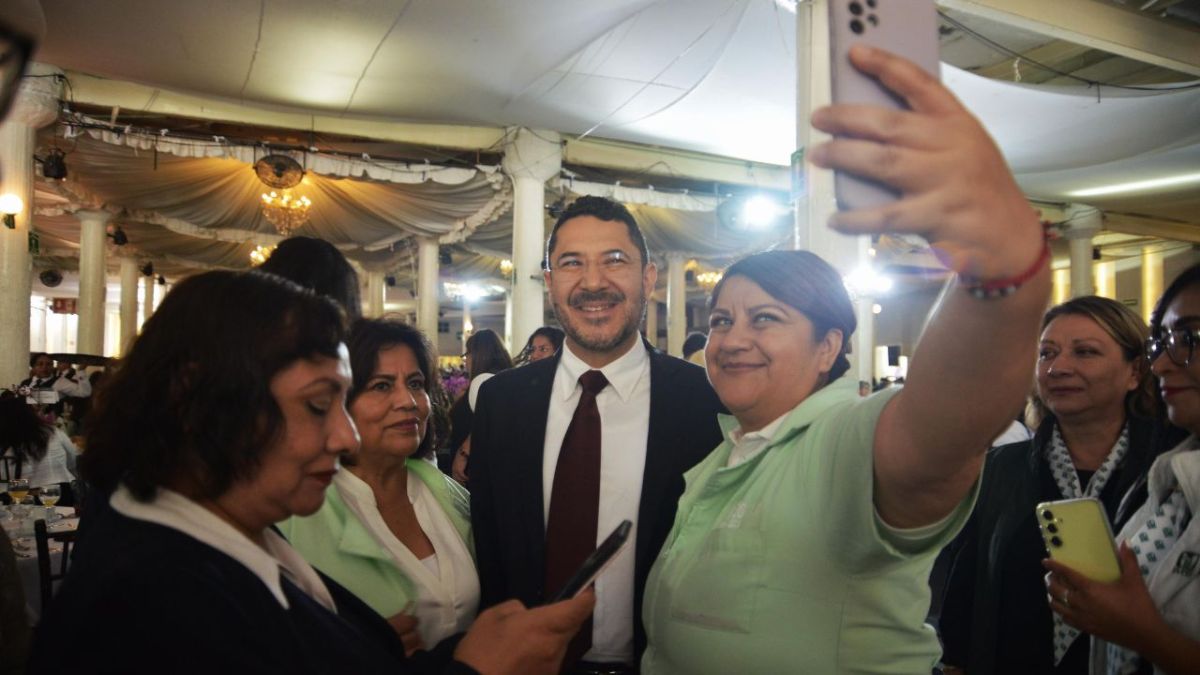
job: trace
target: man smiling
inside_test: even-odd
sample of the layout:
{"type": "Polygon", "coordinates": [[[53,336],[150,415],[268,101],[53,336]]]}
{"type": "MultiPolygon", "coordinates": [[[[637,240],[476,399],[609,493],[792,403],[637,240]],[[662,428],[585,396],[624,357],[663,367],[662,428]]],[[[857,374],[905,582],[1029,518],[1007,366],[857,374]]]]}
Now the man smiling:
{"type": "Polygon", "coordinates": [[[671,526],[685,472],[721,441],[715,415],[722,409],[700,368],[656,351],[640,338],[639,327],[658,275],[635,219],[623,205],[603,198],[583,197],[572,204],[555,223],[547,244],[545,282],[554,311],[567,336],[558,356],[496,375],[482,387],[474,418],[471,465],[472,516],[483,608],[514,596],[529,605],[549,600],[596,545],[624,519],[635,522],[632,550],[622,554],[596,583],[597,603],[592,622],[586,623],[564,662],[564,672],[622,672],[633,667],[646,643],[639,612],[646,575],[671,526]]]}

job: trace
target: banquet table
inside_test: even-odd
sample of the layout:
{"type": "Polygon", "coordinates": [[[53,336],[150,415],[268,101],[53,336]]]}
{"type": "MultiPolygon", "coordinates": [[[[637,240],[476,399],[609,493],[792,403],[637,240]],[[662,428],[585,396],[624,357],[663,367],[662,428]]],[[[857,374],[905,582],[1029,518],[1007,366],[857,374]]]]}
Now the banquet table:
{"type": "MultiPolygon", "coordinates": [[[[30,521],[28,532],[22,531],[18,523],[11,519],[1,521],[12,542],[17,559],[17,567],[22,583],[30,625],[36,624],[42,613],[39,573],[36,546],[30,521]]],[[[80,521],[73,507],[55,507],[60,517],[56,520],[47,524],[47,528],[50,533],[76,530],[80,521]]],[[[61,563],[63,543],[50,539],[49,544],[52,571],[57,569],[61,563]]]]}

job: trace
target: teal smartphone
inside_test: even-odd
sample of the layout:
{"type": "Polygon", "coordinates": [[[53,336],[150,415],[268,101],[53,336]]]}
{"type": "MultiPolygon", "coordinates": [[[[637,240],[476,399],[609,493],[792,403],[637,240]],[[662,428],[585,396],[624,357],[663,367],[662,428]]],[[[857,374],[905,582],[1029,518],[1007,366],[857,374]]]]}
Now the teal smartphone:
{"type": "Polygon", "coordinates": [[[1044,502],[1037,505],[1036,516],[1049,557],[1092,579],[1104,582],[1113,582],[1120,578],[1120,569],[1110,525],[1102,504],[1099,500],[1090,497],[1044,502]]]}

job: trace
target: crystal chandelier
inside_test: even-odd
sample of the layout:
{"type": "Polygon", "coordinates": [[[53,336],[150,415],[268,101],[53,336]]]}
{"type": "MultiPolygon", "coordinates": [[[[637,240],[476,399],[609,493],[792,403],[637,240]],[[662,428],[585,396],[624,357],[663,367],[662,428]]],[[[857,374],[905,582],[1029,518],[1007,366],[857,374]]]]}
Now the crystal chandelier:
{"type": "Polygon", "coordinates": [[[307,222],[312,201],[307,197],[302,195],[298,196],[294,195],[288,190],[284,190],[281,194],[274,191],[262,194],[262,204],[263,214],[267,220],[273,224],[278,232],[285,237],[289,236],[291,232],[307,222]]]}
{"type": "Polygon", "coordinates": [[[701,288],[707,292],[711,292],[723,276],[721,272],[702,272],[695,275],[696,282],[701,288]]]}

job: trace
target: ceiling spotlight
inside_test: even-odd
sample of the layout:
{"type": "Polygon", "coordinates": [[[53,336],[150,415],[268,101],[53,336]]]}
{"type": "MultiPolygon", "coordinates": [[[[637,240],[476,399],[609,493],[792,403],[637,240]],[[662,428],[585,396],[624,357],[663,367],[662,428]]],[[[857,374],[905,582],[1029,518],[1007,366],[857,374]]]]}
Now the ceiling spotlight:
{"type": "Polygon", "coordinates": [[[164,286],[166,285],[166,281],[164,276],[160,274],[157,278],[157,284],[160,286],[164,286]]]}
{"type": "Polygon", "coordinates": [[[65,180],[68,174],[68,172],[65,162],[65,154],[60,148],[52,148],[43,161],[42,172],[45,178],[60,180],[65,180]]]}
{"type": "Polygon", "coordinates": [[[891,278],[880,273],[871,267],[864,266],[858,268],[844,278],[844,282],[851,293],[861,297],[887,293],[893,288],[894,282],[891,278]]]}
{"type": "Polygon", "coordinates": [[[387,287],[395,287],[397,284],[397,279],[395,275],[387,275],[383,278],[387,287]]]}
{"type": "Polygon", "coordinates": [[[141,273],[146,277],[150,277],[154,276],[154,268],[153,263],[148,261],[139,268],[141,273]]]}
{"type": "Polygon", "coordinates": [[[112,232],[106,234],[107,236],[112,239],[115,246],[123,246],[127,244],[129,240],[123,229],[119,226],[115,226],[112,232]]]}
{"type": "Polygon", "coordinates": [[[15,215],[21,212],[23,208],[23,201],[19,196],[9,193],[0,197],[0,214],[3,214],[3,224],[10,229],[15,229],[15,215]]]}
{"type": "Polygon", "coordinates": [[[757,195],[745,201],[742,210],[742,221],[747,227],[759,228],[769,226],[784,213],[785,209],[768,197],[761,195],[757,195]]]}

